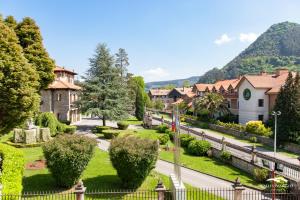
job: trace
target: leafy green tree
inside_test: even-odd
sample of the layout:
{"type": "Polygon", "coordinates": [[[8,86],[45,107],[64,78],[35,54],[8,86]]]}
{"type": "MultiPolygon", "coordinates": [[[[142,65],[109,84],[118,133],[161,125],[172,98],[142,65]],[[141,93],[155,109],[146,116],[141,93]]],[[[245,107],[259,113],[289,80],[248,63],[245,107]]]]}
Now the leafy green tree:
{"type": "Polygon", "coordinates": [[[48,87],[49,84],[53,82],[55,76],[54,73],[55,64],[53,60],[49,57],[49,55],[43,45],[42,38],[39,28],[36,24],[34,20],[28,17],[27,17],[15,27],[15,31],[19,39],[20,44],[23,48],[23,52],[29,63],[31,63],[36,69],[39,75],[40,89],[44,89],[48,87]]]}
{"type": "Polygon", "coordinates": [[[116,64],[115,62],[116,67],[120,69],[121,73],[122,72],[121,76],[125,76],[127,74],[123,74],[123,73],[127,73],[127,67],[129,66],[129,62],[128,55],[125,50],[126,49],[120,48],[119,49],[117,54],[116,52],[116,64]]]}
{"type": "Polygon", "coordinates": [[[79,101],[82,111],[88,114],[92,114],[102,118],[103,123],[104,127],[106,124],[106,120],[121,120],[127,117],[129,109],[127,92],[127,87],[123,87],[123,83],[124,79],[121,75],[120,70],[114,64],[114,59],[109,50],[105,44],[99,44],[95,50],[95,54],[90,60],[90,68],[87,72],[82,84],[83,90],[82,88],[81,100],[79,101]]]}
{"type": "Polygon", "coordinates": [[[278,94],[274,108],[274,111],[280,111],[281,115],[278,118],[278,142],[282,142],[290,140],[295,141],[299,138],[300,134],[300,108],[299,95],[300,91],[299,80],[299,73],[294,79],[291,72],[290,72],[284,86],[280,90],[279,94],[278,94]]]}
{"type": "Polygon", "coordinates": [[[144,92],[142,88],[143,87],[137,86],[136,96],[135,107],[135,115],[138,120],[143,120],[145,110],[144,93],[144,92]]]}
{"type": "Polygon", "coordinates": [[[209,113],[209,117],[213,118],[215,113],[220,110],[224,109],[224,106],[222,106],[224,100],[223,96],[217,93],[209,93],[207,94],[201,98],[197,99],[195,102],[195,112],[200,112],[204,110],[207,110],[209,113]]]}
{"type": "Polygon", "coordinates": [[[40,98],[37,92],[37,89],[39,85],[38,80],[38,76],[34,66],[31,66],[23,55],[21,46],[18,43],[18,39],[14,31],[10,28],[0,19],[0,95],[0,133],[6,133],[15,127],[24,123],[29,117],[33,116],[34,112],[38,111],[40,98]]]}
{"type": "Polygon", "coordinates": [[[182,103],[181,101],[178,105],[179,112],[182,114],[185,114],[188,109],[188,105],[184,100],[182,103]]]}
{"type": "Polygon", "coordinates": [[[183,87],[190,87],[191,85],[191,84],[189,80],[185,80],[183,83],[183,87]]]}
{"type": "Polygon", "coordinates": [[[13,30],[16,28],[17,24],[17,22],[13,16],[7,16],[4,21],[7,26],[8,26],[13,30]]]}
{"type": "Polygon", "coordinates": [[[163,101],[161,99],[157,99],[153,101],[153,107],[157,110],[163,110],[165,106],[163,101]]]}

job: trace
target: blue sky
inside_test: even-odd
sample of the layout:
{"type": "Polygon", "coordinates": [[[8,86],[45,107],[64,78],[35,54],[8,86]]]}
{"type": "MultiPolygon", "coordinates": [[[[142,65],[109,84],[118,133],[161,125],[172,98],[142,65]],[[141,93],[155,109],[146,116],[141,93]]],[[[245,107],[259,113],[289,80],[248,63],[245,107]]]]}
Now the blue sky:
{"type": "Polygon", "coordinates": [[[14,15],[18,21],[27,16],[34,18],[40,27],[44,40],[44,44],[52,58],[56,60],[57,65],[64,66],[83,74],[89,67],[89,59],[98,43],[106,43],[114,54],[120,47],[125,48],[129,55],[130,61],[129,71],[135,74],[144,76],[146,81],[165,80],[201,75],[213,67],[222,67],[250,44],[258,35],[262,33],[272,24],[287,21],[300,23],[300,1],[294,0],[213,0],[202,1],[198,0],[91,0],[84,1],[64,0],[38,1],[34,0],[0,0],[0,13],[5,16],[14,15]]]}

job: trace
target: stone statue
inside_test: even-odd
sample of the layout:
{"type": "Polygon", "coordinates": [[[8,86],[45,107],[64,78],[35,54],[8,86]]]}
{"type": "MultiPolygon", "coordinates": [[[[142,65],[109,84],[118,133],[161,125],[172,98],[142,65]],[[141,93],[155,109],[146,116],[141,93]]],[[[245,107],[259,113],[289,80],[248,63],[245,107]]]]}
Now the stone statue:
{"type": "Polygon", "coordinates": [[[26,123],[26,129],[28,130],[35,129],[38,127],[34,125],[33,120],[32,118],[29,118],[26,123]]]}

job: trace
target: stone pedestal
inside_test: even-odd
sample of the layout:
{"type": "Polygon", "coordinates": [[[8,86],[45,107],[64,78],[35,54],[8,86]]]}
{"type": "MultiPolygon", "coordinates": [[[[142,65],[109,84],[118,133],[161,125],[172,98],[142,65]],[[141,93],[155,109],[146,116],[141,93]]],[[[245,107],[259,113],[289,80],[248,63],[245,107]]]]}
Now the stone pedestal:
{"type": "Polygon", "coordinates": [[[13,140],[14,143],[21,143],[23,142],[25,137],[24,134],[24,133],[22,129],[17,129],[17,128],[12,131],[14,131],[13,140]]]}
{"type": "Polygon", "coordinates": [[[36,130],[37,129],[32,129],[30,130],[24,130],[25,140],[25,144],[30,144],[35,143],[37,142],[36,135],[37,137],[36,130]]]}
{"type": "Polygon", "coordinates": [[[40,128],[40,134],[41,142],[46,142],[50,140],[51,138],[50,129],[48,128],[40,128]]]}

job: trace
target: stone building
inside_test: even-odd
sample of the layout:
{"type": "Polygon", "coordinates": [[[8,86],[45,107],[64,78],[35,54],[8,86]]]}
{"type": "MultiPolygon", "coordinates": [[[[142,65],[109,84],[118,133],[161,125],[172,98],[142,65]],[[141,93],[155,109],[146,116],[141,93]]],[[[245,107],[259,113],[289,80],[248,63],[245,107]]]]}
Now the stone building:
{"type": "Polygon", "coordinates": [[[40,108],[41,112],[50,112],[54,113],[57,118],[62,121],[69,121],[73,122],[80,121],[81,117],[79,109],[76,107],[75,102],[78,98],[78,92],[82,88],[74,84],[74,76],[77,75],[75,72],[59,67],[55,67],[54,72],[56,77],[53,83],[49,85],[47,89],[41,91],[41,104],[40,108]]]}

